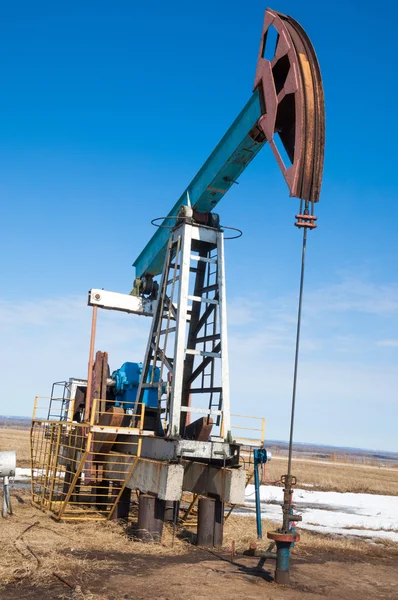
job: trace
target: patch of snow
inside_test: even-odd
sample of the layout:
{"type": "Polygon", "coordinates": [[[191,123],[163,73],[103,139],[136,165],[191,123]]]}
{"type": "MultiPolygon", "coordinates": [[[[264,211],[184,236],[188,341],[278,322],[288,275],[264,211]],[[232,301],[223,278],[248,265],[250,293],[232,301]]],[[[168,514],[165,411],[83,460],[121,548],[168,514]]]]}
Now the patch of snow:
{"type": "MultiPolygon", "coordinates": [[[[385,538],[398,542],[398,497],[358,493],[325,492],[299,489],[295,489],[293,499],[297,513],[302,515],[302,521],[298,524],[301,528],[325,533],[372,538],[385,538]]],[[[262,485],[260,489],[261,505],[263,518],[280,521],[282,517],[281,505],[283,500],[283,491],[282,487],[262,485]]],[[[248,485],[246,491],[246,509],[240,510],[241,514],[252,514],[255,510],[254,485],[248,485]]]]}
{"type": "Polygon", "coordinates": [[[18,468],[17,466],[15,476],[13,479],[15,481],[24,481],[31,478],[31,469],[29,468],[18,468]]]}
{"type": "Polygon", "coordinates": [[[377,531],[365,529],[348,529],[336,527],[321,527],[318,525],[306,524],[305,529],[320,532],[326,534],[341,535],[345,536],[349,535],[357,537],[369,538],[371,542],[371,540],[378,539],[388,539],[395,542],[398,542],[398,532],[381,530],[377,531]]]}

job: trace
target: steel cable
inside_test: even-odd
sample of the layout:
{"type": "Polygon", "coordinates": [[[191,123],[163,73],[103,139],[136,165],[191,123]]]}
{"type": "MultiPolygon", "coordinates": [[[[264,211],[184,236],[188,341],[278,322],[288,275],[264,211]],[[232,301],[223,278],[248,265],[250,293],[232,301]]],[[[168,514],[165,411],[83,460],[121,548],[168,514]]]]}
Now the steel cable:
{"type": "Polygon", "coordinates": [[[304,282],[305,264],[307,233],[307,228],[304,226],[303,237],[301,269],[300,283],[298,309],[297,326],[296,334],[295,355],[294,367],[293,384],[290,429],[288,463],[288,476],[291,476],[291,468],[292,456],[293,442],[294,422],[297,386],[298,364],[300,342],[301,322],[303,291],[304,282]]]}

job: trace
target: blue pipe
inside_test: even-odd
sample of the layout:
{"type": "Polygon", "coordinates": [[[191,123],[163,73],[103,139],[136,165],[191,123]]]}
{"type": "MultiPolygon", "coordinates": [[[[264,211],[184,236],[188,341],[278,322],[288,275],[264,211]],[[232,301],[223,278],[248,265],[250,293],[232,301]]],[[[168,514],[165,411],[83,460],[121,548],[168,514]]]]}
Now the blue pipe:
{"type": "Polygon", "coordinates": [[[275,579],[276,583],[286,584],[289,582],[290,566],[290,554],[291,542],[281,542],[277,541],[276,543],[277,549],[275,579]]]}
{"type": "Polygon", "coordinates": [[[256,510],[257,537],[262,540],[261,506],[260,487],[259,466],[266,463],[271,457],[271,454],[266,452],[268,451],[265,448],[253,449],[254,473],[255,496],[256,510]]]}
{"type": "Polygon", "coordinates": [[[277,542],[277,552],[276,565],[276,569],[280,571],[288,571],[290,564],[290,550],[291,542],[277,542]]]}
{"type": "MultiPolygon", "coordinates": [[[[255,493],[256,513],[256,517],[257,535],[258,539],[262,539],[262,532],[261,509],[260,485],[259,468],[259,464],[254,457],[254,477],[255,493]]],[[[254,454],[258,451],[254,450],[254,454]]]]}

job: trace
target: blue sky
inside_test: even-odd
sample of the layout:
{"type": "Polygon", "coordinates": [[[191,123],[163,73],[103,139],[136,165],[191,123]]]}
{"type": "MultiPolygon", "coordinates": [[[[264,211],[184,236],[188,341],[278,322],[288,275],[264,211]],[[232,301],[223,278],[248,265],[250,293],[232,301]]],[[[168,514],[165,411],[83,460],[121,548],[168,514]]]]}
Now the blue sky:
{"type": "MultiPolygon", "coordinates": [[[[30,415],[34,394],[48,395],[53,381],[86,374],[91,311],[86,307],[86,294],[90,286],[129,292],[135,276],[131,264],[153,233],[150,219],[166,214],[251,95],[265,4],[257,0],[243,6],[234,0],[190,2],[43,2],[9,2],[1,8],[0,41],[2,92],[0,99],[0,192],[2,212],[0,313],[2,382],[1,413],[30,415]]],[[[396,84],[395,5],[388,1],[378,13],[368,1],[343,3],[285,2],[271,6],[296,18],[309,33],[318,55],[325,87],[327,135],[324,183],[318,210],[319,228],[309,236],[297,407],[296,440],[397,450],[398,266],[398,206],[395,189],[397,124],[394,115],[396,84]]],[[[219,206],[223,223],[243,228],[244,236],[226,247],[233,410],[267,417],[267,437],[286,439],[288,434],[301,237],[293,224],[299,201],[291,198],[269,148],[264,149],[219,206]]],[[[98,348],[109,350],[112,369],[126,360],[142,360],[149,323],[143,318],[100,313],[98,348]]]]}

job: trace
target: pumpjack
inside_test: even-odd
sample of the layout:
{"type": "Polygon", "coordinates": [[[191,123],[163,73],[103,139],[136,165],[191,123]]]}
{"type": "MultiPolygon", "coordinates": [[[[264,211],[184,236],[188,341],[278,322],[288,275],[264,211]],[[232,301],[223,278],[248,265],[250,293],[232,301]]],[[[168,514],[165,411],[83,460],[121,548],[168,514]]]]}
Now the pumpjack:
{"type": "MultiPolygon", "coordinates": [[[[140,490],[139,529],[156,532],[156,523],[161,522],[166,503],[179,502],[184,490],[200,495],[198,535],[216,545],[222,540],[223,503],[240,504],[244,502],[245,475],[239,461],[240,447],[231,430],[224,239],[232,235],[213,210],[266,143],[269,144],[292,196],[300,199],[295,226],[303,231],[302,262],[294,375],[288,470],[284,478],[283,522],[280,529],[267,534],[276,544],[276,581],[286,583],[289,577],[290,547],[300,539],[291,524],[300,519],[294,512],[292,497],[295,479],[291,472],[294,414],[307,231],[316,228],[315,204],[319,201],[323,167],[325,133],[324,100],[320,71],[315,52],[306,33],[294,19],[268,8],[265,13],[252,95],[209,157],[166,216],[152,220],[158,229],[134,262],[136,276],[131,293],[119,293],[98,289],[90,289],[88,303],[93,309],[87,379],[71,379],[63,385],[60,397],[53,392],[47,416],[43,419],[34,414],[32,429],[33,502],[60,518],[79,518],[86,507],[91,518],[110,518],[127,514],[130,490],[140,490]],[[145,355],[141,363],[127,362],[111,373],[106,352],[94,352],[98,307],[151,318],[151,325],[145,355]]],[[[256,450],[255,468],[267,459],[267,450],[256,450]]]]}

